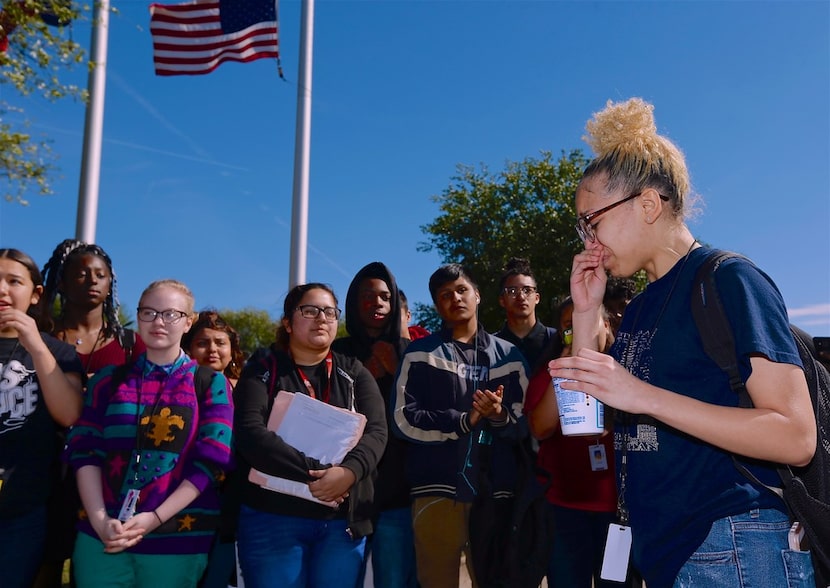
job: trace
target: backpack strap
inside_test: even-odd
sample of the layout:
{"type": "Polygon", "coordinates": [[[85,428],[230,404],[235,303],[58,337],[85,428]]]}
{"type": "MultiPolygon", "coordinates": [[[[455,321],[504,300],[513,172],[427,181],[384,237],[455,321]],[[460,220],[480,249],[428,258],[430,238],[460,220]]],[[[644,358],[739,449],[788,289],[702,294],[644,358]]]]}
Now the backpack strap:
{"type": "Polygon", "coordinates": [[[739,402],[741,407],[750,407],[751,403],[739,370],[733,333],[720,298],[715,280],[715,272],[726,259],[741,256],[727,251],[714,250],[706,259],[696,272],[691,299],[691,309],[705,352],[728,375],[730,388],[739,395],[739,402]]]}
{"type": "Polygon", "coordinates": [[[128,361],[115,367],[111,376],[110,386],[113,391],[125,382],[127,376],[135,363],[129,360],[128,361]]]}
{"type": "Polygon", "coordinates": [[[119,344],[124,351],[128,362],[129,363],[132,357],[136,342],[136,333],[134,330],[127,328],[122,328],[118,335],[119,344]]]}
{"type": "Polygon", "coordinates": [[[196,395],[199,402],[200,402],[204,399],[212,384],[212,381],[216,372],[211,367],[199,365],[194,374],[194,386],[196,395]]]}
{"type": "MultiPolygon", "coordinates": [[[[715,280],[715,273],[724,260],[732,258],[745,258],[738,254],[726,251],[714,250],[703,263],[696,272],[691,299],[692,314],[706,353],[728,376],[730,388],[739,395],[739,407],[746,408],[754,407],[751,398],[741,377],[733,332],[721,300],[715,280]]],[[[738,461],[735,455],[731,454],[733,463],[738,471],[745,477],[756,484],[767,489],[783,499],[783,489],[764,484],[743,464],[738,461]]],[[[781,467],[778,474],[783,477],[781,467]]]]}
{"type": "Polygon", "coordinates": [[[276,394],[275,388],[278,377],[277,359],[272,349],[269,349],[267,354],[263,357],[260,358],[259,363],[265,370],[262,374],[263,379],[266,380],[267,391],[269,402],[273,402],[276,394]]]}

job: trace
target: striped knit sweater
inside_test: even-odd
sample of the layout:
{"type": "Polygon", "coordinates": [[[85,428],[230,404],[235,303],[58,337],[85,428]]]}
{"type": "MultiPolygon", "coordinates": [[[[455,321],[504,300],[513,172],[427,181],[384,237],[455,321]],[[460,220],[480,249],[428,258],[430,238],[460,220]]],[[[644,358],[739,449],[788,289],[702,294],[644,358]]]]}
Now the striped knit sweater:
{"type": "MultiPolygon", "coordinates": [[[[148,554],[188,554],[208,552],[218,520],[219,504],[216,487],[231,463],[231,445],[233,410],[229,384],[222,374],[215,374],[208,390],[198,399],[193,381],[198,364],[183,354],[172,366],[155,366],[142,354],[116,391],[112,389],[114,366],[102,369],[90,381],[82,415],[69,434],[65,457],[75,470],[87,465],[99,466],[102,474],[103,497],[109,516],[116,518],[129,489],[140,489],[140,498],[135,512],[153,511],[186,479],[202,492],[193,502],[133,547],[130,552],[148,554]]],[[[82,515],[78,530],[96,538],[96,534],[86,517],[82,515]]]]}

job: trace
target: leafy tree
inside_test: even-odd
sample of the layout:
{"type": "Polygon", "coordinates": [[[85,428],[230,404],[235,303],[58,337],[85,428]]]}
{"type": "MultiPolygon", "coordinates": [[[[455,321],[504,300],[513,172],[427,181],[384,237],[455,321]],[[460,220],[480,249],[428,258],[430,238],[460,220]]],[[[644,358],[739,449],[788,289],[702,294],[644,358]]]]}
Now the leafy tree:
{"type": "Polygon", "coordinates": [[[440,330],[442,326],[442,319],[433,305],[419,302],[414,303],[414,310],[413,314],[415,323],[434,333],[440,330]]]}
{"type": "Polygon", "coordinates": [[[482,295],[479,319],[488,330],[497,330],[505,318],[498,301],[498,283],[505,264],[512,257],[523,257],[530,260],[542,297],[536,312],[542,322],[553,326],[556,302],[567,293],[572,257],[582,246],[574,228],[576,221],[574,199],[576,186],[588,161],[581,151],[574,150],[554,160],[551,152],[542,152],[540,158],[528,158],[520,162],[508,162],[503,172],[491,173],[485,166],[478,170],[469,166],[459,166],[448,188],[433,198],[438,204],[441,212],[434,221],[421,227],[429,241],[419,244],[420,251],[437,250],[445,263],[458,262],[467,267],[477,281],[482,295]]]}
{"type": "Polygon", "coordinates": [[[349,336],[346,326],[345,321],[342,316],[338,324],[338,330],[337,328],[336,338],[346,337],[349,336]]]}
{"type": "Polygon", "coordinates": [[[133,319],[127,311],[123,305],[118,308],[118,317],[120,322],[122,326],[131,328],[135,329],[136,327],[133,319]]]}
{"type": "Polygon", "coordinates": [[[267,311],[249,307],[238,310],[221,310],[220,313],[223,319],[239,333],[242,351],[248,356],[259,347],[266,347],[275,341],[275,336],[277,324],[267,311]]]}
{"type": "MultiPolygon", "coordinates": [[[[69,0],[6,0],[0,12],[0,84],[10,86],[23,99],[35,94],[52,101],[67,97],[86,98],[86,91],[74,85],[62,84],[59,76],[85,60],[84,49],[68,35],[64,35],[63,26],[53,27],[47,26],[46,21],[58,25],[68,25],[90,8],[71,4],[69,0]]],[[[22,107],[9,104],[4,98],[0,98],[0,176],[6,179],[6,200],[27,204],[24,195],[34,190],[43,195],[51,193],[50,175],[54,170],[53,159],[49,139],[33,137],[28,130],[30,123],[22,107]],[[8,121],[10,112],[15,120],[8,121]]]]}

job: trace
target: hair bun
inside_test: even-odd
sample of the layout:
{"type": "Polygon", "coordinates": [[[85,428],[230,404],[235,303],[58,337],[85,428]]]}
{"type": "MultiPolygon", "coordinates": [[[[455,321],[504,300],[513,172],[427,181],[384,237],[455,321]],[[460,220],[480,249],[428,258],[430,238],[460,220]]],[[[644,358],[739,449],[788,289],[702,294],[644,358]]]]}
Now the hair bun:
{"type": "Polygon", "coordinates": [[[583,136],[598,158],[613,152],[629,153],[634,152],[652,151],[659,146],[658,136],[653,114],[654,106],[646,102],[641,98],[632,98],[626,101],[615,103],[609,100],[602,111],[595,113],[586,125],[587,136],[583,136]]]}

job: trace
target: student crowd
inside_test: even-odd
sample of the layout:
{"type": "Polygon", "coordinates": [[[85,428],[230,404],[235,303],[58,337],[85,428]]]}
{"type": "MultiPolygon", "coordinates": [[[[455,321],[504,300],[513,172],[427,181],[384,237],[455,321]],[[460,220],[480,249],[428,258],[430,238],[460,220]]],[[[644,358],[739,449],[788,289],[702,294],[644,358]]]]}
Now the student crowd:
{"type": "Polygon", "coordinates": [[[718,270],[717,283],[735,334],[742,375],[754,406],[740,409],[723,372],[705,354],[689,310],[693,275],[708,255],[683,222],[690,194],[688,171],[680,149],[656,131],[651,104],[633,99],[608,106],[588,121],[588,139],[596,154],[576,190],[577,230],[586,248],[573,259],[570,297],[561,304],[557,328],[544,326],[535,315],[541,296],[528,261],[515,257],[504,266],[497,295],[506,317],[501,331],[489,334],[477,320],[483,293],[465,266],[453,263],[438,268],[429,279],[429,292],[444,326],[433,335],[410,326],[406,299],[389,267],[375,260],[356,273],[343,303],[347,337],[336,338],[342,308],[330,286],[315,281],[289,290],[273,345],[244,358],[237,332],[214,311],[195,312],[194,296],[185,284],[169,278],[148,284],[136,306],[137,333],[119,324],[116,275],[109,255],[97,245],[64,240],[43,267],[17,248],[0,251],[0,585],[19,588],[60,586],[64,560],[71,559],[72,581],[79,587],[226,587],[238,561],[246,587],[361,587],[369,560],[375,587],[457,588],[463,553],[473,585],[523,587],[516,568],[532,564],[504,542],[527,482],[539,483],[546,502],[542,571],[527,584],[582,588],[622,585],[601,578],[607,543],[628,536],[631,550],[620,551],[629,585],[668,586],[812,586],[810,554],[788,543],[789,519],[780,498],[738,472],[731,459],[738,454],[762,483],[776,484],[775,470],[764,462],[805,465],[815,449],[816,430],[810,401],[782,298],[769,277],[743,258],[732,258],[718,270]],[[342,460],[331,463],[300,451],[275,433],[271,419],[275,398],[288,391],[364,416],[365,423],[342,460]],[[562,388],[591,394],[607,406],[605,433],[586,437],[563,436],[551,377],[568,379],[562,388]],[[301,492],[274,491],[253,471],[295,482],[301,492]],[[650,284],[637,297],[627,277],[643,269],[650,284]],[[536,460],[537,474],[522,467],[523,456],[536,460]]]}

